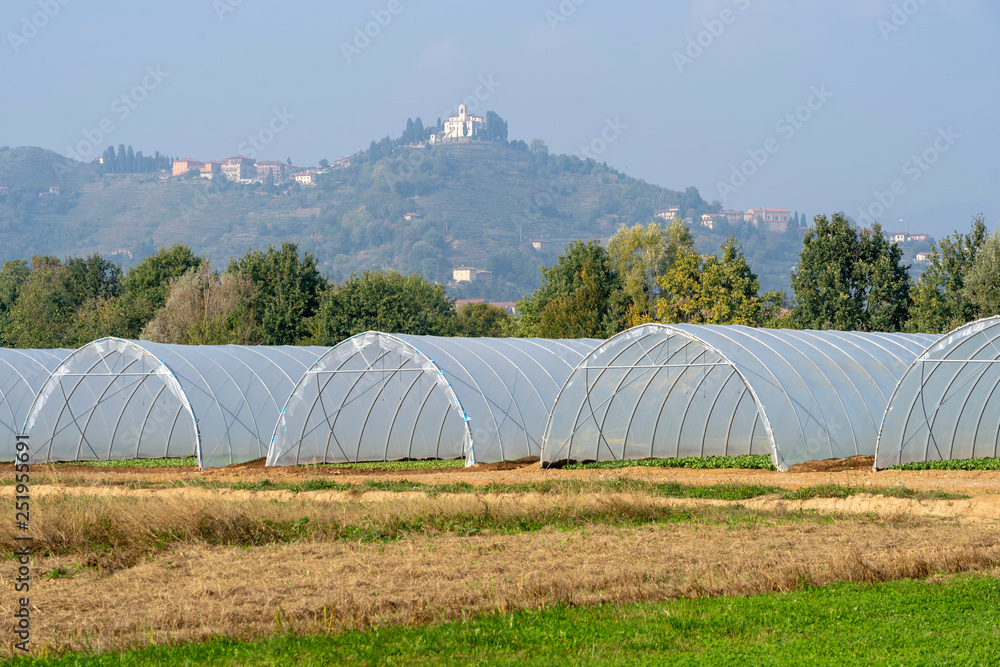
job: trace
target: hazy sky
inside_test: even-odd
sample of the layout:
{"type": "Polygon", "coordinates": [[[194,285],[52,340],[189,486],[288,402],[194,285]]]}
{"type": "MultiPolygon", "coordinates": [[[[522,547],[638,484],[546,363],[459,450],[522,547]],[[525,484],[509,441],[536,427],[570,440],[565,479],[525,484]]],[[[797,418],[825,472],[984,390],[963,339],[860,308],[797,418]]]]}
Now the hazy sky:
{"type": "Polygon", "coordinates": [[[983,212],[992,228],[1000,218],[1000,154],[994,103],[1000,81],[1000,2],[981,0],[730,0],[610,2],[600,0],[486,1],[385,0],[353,2],[234,0],[128,1],[4,0],[0,13],[0,144],[39,146],[91,160],[111,144],[205,160],[244,153],[306,165],[347,155],[374,138],[400,135],[409,116],[431,124],[465,101],[480,113],[493,109],[508,121],[511,139],[543,138],[553,152],[588,153],[629,174],[676,190],[695,185],[707,200],[720,199],[727,208],[784,207],[813,215],[841,210],[858,219],[866,209],[887,227],[943,234],[967,229],[971,215],[983,212]],[[99,145],[88,151],[88,136],[99,145]]]}

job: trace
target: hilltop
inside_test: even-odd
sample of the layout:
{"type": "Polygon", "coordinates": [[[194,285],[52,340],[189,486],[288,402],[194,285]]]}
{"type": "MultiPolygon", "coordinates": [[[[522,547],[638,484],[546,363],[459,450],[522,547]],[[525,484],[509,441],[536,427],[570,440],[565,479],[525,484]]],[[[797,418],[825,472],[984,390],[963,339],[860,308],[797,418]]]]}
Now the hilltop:
{"type": "MultiPolygon", "coordinates": [[[[317,256],[320,269],[338,281],[364,269],[396,269],[405,273],[418,272],[431,280],[448,283],[454,267],[467,266],[489,271],[488,280],[454,291],[456,296],[513,299],[538,287],[539,266],[552,264],[570,240],[609,238],[620,226],[649,222],[657,210],[675,206],[697,221],[702,213],[719,211],[718,205],[705,202],[693,186],[679,192],[634,179],[596,161],[549,153],[542,142],[478,141],[407,145],[386,139],[360,154],[318,173],[316,185],[235,183],[220,177],[204,180],[195,173],[176,177],[167,172],[107,175],[95,164],[78,163],[37,147],[0,150],[0,185],[9,187],[11,195],[0,200],[1,258],[10,259],[45,253],[60,256],[98,252],[128,266],[161,247],[181,240],[220,267],[249,248],[290,240],[317,256]],[[59,194],[43,196],[53,184],[59,186],[59,194]]],[[[797,258],[798,238],[761,233],[751,227],[736,230],[765,289],[787,289],[789,269],[797,258]]],[[[716,251],[725,234],[695,226],[696,242],[703,253],[716,251]]]]}

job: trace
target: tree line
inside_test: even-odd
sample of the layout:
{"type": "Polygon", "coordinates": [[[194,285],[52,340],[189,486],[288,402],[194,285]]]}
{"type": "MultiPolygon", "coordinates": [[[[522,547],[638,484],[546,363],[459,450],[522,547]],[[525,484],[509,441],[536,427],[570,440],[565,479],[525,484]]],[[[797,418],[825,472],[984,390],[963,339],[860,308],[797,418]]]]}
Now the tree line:
{"type": "Polygon", "coordinates": [[[114,146],[109,146],[102,155],[102,160],[99,166],[99,174],[150,173],[161,170],[171,170],[173,159],[168,156],[162,156],[157,150],[153,156],[144,156],[142,151],[134,151],[131,145],[120,144],[116,153],[114,146]]]}
{"type": "Polygon", "coordinates": [[[799,259],[791,275],[792,299],[780,292],[761,293],[759,283],[734,236],[727,237],[717,254],[703,255],[695,251],[690,232],[678,219],[664,226],[656,223],[623,228],[604,246],[595,241],[572,243],[554,266],[543,268],[543,287],[520,301],[521,316],[512,334],[548,337],[606,337],[645,322],[746,325],[755,327],[865,331],[944,333],[970,321],[1000,313],[1000,229],[989,235],[982,215],[973,218],[969,233],[957,232],[931,247],[927,267],[915,282],[897,244],[888,241],[877,222],[869,229],[859,229],[842,213],[817,216],[803,238],[799,259]]]}
{"type": "Polygon", "coordinates": [[[441,285],[433,285],[416,275],[404,276],[396,272],[364,272],[336,286],[319,273],[311,253],[300,254],[294,242],[261,250],[250,250],[220,271],[184,244],[163,248],[126,271],[99,254],[61,259],[46,255],[4,262],[0,270],[0,345],[19,348],[75,348],[105,336],[180,344],[332,345],[352,335],[372,329],[423,334],[474,336],[503,336],[507,311],[481,302],[457,311],[441,285]]]}
{"type": "Polygon", "coordinates": [[[792,281],[794,303],[786,309],[782,292],[763,292],[735,237],[728,237],[714,255],[697,252],[689,229],[680,220],[621,228],[605,246],[596,241],[573,241],[550,267],[542,267],[542,287],[518,301],[519,316],[512,319],[504,309],[480,302],[458,308],[442,287],[416,275],[367,270],[335,285],[317,270],[315,257],[289,242],[245,253],[220,270],[181,243],[161,249],[126,271],[98,254],[62,259],[46,255],[4,262],[0,270],[0,344],[10,348],[74,348],[105,336],[183,344],[333,345],[348,337],[368,330],[440,336],[609,337],[630,327],[649,322],[744,325],[758,327],[943,333],[969,321],[1000,313],[1000,232],[989,234],[981,216],[974,218],[969,233],[956,233],[933,246],[927,268],[914,283],[897,245],[886,240],[878,224],[859,230],[842,213],[817,217],[805,235],[792,281]]]}

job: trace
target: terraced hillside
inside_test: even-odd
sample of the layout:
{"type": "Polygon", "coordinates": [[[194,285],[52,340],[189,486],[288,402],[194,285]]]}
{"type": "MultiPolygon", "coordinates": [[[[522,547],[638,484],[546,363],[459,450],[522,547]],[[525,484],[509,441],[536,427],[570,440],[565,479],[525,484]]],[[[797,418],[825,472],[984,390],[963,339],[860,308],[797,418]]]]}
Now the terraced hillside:
{"type": "MultiPolygon", "coordinates": [[[[659,207],[680,206],[682,213],[697,215],[717,208],[703,201],[695,188],[677,192],[628,177],[607,166],[542,151],[519,150],[508,145],[480,142],[398,149],[378,161],[361,154],[352,166],[322,174],[317,187],[249,185],[157,174],[99,175],[96,166],[73,162],[43,149],[21,148],[0,152],[0,183],[21,194],[0,199],[0,258],[13,259],[44,253],[60,256],[98,252],[128,266],[161,246],[182,241],[220,267],[249,248],[290,240],[317,256],[321,269],[338,281],[362,269],[396,269],[406,273],[419,272],[433,281],[448,282],[453,267],[465,265],[492,271],[492,282],[478,288],[488,297],[514,299],[538,286],[540,265],[551,265],[570,240],[608,238],[623,224],[647,223],[659,207]],[[62,176],[59,196],[36,197],[57,170],[62,176]]],[[[787,245],[781,239],[747,238],[749,258],[756,254],[763,266],[755,266],[766,289],[783,288],[796,252],[776,252],[787,245]]],[[[715,251],[723,237],[705,230],[697,238],[701,250],[715,251]]]]}

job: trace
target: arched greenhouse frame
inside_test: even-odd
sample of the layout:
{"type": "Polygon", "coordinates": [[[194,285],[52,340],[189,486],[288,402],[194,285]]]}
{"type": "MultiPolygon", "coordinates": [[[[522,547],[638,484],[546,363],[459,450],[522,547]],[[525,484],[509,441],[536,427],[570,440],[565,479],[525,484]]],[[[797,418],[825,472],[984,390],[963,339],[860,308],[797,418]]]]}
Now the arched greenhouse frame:
{"type": "Polygon", "coordinates": [[[25,416],[36,394],[50,375],[73,351],[68,349],[18,349],[0,348],[0,461],[10,461],[15,459],[15,436],[21,433],[25,420],[25,416]]]}
{"type": "Polygon", "coordinates": [[[963,325],[939,339],[916,358],[896,387],[887,406],[878,436],[875,469],[915,462],[1000,457],[1000,317],[991,317],[963,325]]]}
{"type": "Polygon", "coordinates": [[[542,434],[549,410],[563,382],[577,364],[601,341],[498,338],[451,338],[367,332],[341,342],[310,367],[288,399],[275,430],[267,460],[269,466],[411,459],[465,459],[468,465],[540,455],[542,434]]]}
{"type": "Polygon", "coordinates": [[[874,454],[879,422],[893,387],[919,353],[938,337],[924,335],[759,329],[740,326],[647,324],[622,332],[598,347],[574,370],[556,400],[545,430],[542,465],[566,462],[723,455],[768,454],[779,471],[810,460],[874,454]]]}
{"type": "Polygon", "coordinates": [[[34,461],[105,460],[196,456],[201,469],[250,461],[265,456],[281,406],[307,368],[329,348],[285,346],[187,346],[104,338],[83,346],[65,358],[42,385],[27,414],[23,432],[30,436],[34,461]]]}

